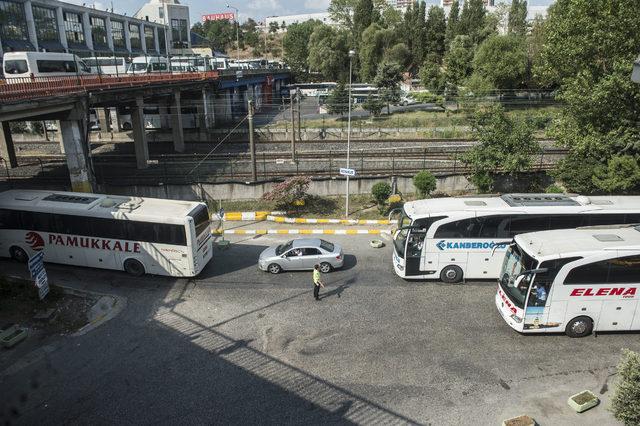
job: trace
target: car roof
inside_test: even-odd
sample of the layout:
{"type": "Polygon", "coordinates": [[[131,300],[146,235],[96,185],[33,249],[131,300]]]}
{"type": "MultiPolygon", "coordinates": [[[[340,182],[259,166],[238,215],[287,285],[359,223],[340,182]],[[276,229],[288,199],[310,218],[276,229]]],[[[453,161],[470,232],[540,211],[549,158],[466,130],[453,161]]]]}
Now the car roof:
{"type": "Polygon", "coordinates": [[[307,247],[319,247],[321,243],[321,239],[317,238],[299,238],[301,239],[297,239],[293,240],[293,242],[292,247],[296,248],[307,247]]]}

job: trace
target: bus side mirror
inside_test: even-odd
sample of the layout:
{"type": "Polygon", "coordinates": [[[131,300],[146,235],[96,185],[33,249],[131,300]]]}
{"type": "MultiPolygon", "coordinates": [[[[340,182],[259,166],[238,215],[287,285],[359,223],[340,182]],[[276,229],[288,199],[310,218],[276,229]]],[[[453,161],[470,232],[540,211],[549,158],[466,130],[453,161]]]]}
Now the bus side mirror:
{"type": "Polygon", "coordinates": [[[542,274],[548,272],[548,268],[537,268],[539,269],[534,269],[525,271],[521,274],[523,275],[526,274],[531,275],[538,274],[542,274]]]}

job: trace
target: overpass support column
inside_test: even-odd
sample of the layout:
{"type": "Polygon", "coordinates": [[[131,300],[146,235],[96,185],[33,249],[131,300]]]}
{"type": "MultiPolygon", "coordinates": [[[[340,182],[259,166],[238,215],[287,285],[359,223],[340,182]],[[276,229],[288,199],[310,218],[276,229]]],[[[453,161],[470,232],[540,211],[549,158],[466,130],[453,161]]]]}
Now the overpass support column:
{"type": "Polygon", "coordinates": [[[225,119],[228,123],[232,120],[233,116],[232,104],[233,102],[233,89],[228,89],[225,94],[225,119]]]}
{"type": "Polygon", "coordinates": [[[18,166],[15,150],[10,128],[9,122],[1,122],[0,141],[0,156],[3,160],[3,167],[13,168],[18,166]]]}
{"type": "Polygon", "coordinates": [[[208,89],[204,88],[203,87],[202,92],[204,111],[204,119],[205,123],[204,124],[206,129],[212,129],[215,125],[215,111],[214,104],[215,103],[211,102],[212,94],[208,89]]]}
{"type": "Polygon", "coordinates": [[[181,94],[179,90],[175,90],[173,93],[173,99],[172,112],[171,117],[174,147],[175,152],[184,152],[184,137],[182,117],[181,108],[181,94]]]}
{"type": "Polygon", "coordinates": [[[133,131],[136,160],[138,169],[144,169],[148,167],[149,154],[144,123],[144,115],[143,111],[144,103],[142,96],[136,96],[135,106],[131,110],[131,116],[133,131]]]}
{"type": "Polygon", "coordinates": [[[81,122],[77,120],[63,120],[59,121],[62,144],[63,142],[70,178],[72,191],[77,192],[93,192],[92,183],[92,177],[87,164],[86,145],[84,138],[84,132],[82,129],[81,122]]]}
{"type": "Polygon", "coordinates": [[[110,108],[109,111],[111,126],[111,132],[114,133],[118,133],[121,131],[120,116],[118,113],[117,108],[110,108]]]}
{"type": "Polygon", "coordinates": [[[105,137],[109,135],[110,129],[109,120],[110,116],[108,108],[97,108],[97,118],[99,122],[100,129],[100,133],[101,137],[105,137]]]}

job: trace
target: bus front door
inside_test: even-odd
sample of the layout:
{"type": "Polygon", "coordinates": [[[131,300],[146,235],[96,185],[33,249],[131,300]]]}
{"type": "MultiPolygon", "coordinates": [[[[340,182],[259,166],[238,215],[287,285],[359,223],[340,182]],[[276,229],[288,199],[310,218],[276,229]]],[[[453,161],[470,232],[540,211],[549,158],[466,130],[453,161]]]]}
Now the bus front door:
{"type": "Polygon", "coordinates": [[[416,276],[425,274],[420,269],[422,254],[424,246],[424,242],[426,235],[426,231],[418,230],[412,230],[407,239],[405,270],[405,276],[416,276]]]}
{"type": "Polygon", "coordinates": [[[533,285],[529,285],[530,276],[523,276],[521,284],[529,286],[529,292],[526,304],[524,323],[524,330],[531,332],[540,332],[551,331],[548,329],[558,327],[560,323],[549,323],[549,295],[551,288],[551,283],[547,282],[534,282],[533,285]]]}

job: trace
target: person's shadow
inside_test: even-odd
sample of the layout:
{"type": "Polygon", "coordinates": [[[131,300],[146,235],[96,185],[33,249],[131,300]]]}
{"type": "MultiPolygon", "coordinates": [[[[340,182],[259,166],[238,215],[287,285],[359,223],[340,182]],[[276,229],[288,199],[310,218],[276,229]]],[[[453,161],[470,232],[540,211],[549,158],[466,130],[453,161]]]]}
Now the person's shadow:
{"type": "Polygon", "coordinates": [[[350,286],[346,284],[343,284],[325,293],[320,295],[320,299],[324,299],[335,295],[339,298],[340,298],[343,291],[350,287],[350,286]]]}

